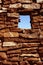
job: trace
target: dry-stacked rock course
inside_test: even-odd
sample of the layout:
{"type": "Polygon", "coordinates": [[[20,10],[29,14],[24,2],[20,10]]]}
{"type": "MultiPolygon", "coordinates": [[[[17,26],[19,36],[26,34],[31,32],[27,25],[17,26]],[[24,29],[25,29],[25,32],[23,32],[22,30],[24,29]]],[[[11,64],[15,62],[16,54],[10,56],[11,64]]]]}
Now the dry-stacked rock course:
{"type": "Polygon", "coordinates": [[[0,0],[0,65],[43,65],[43,0],[0,0]],[[18,22],[20,21],[19,17],[21,16],[19,15],[30,15],[31,21],[30,20],[31,25],[31,29],[22,29],[18,28],[18,22]]]}

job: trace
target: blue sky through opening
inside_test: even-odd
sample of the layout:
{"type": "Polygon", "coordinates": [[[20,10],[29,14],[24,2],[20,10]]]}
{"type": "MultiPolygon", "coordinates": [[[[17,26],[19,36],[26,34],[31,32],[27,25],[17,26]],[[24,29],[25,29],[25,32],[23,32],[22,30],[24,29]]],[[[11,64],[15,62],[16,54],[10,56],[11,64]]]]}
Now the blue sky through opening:
{"type": "Polygon", "coordinates": [[[31,29],[30,18],[30,16],[28,15],[20,15],[20,22],[18,24],[18,28],[27,29],[31,29]]]}

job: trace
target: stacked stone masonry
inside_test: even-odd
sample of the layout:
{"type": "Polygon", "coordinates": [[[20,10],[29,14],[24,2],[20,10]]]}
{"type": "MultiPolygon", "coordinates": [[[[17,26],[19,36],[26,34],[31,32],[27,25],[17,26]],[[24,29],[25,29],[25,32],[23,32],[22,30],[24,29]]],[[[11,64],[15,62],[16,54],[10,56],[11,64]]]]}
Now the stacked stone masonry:
{"type": "Polygon", "coordinates": [[[0,0],[0,65],[43,65],[43,0],[0,0]],[[31,25],[31,29],[22,29],[18,28],[18,22],[20,21],[19,17],[21,16],[19,15],[27,15],[25,14],[30,15],[31,22],[30,20],[31,25]]]}

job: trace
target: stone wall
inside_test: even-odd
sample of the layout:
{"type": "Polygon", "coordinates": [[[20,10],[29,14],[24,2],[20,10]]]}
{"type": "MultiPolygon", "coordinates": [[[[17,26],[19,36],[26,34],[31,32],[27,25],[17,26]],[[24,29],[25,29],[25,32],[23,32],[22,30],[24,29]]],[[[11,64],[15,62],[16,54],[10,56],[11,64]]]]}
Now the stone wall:
{"type": "Polygon", "coordinates": [[[43,65],[43,0],[0,0],[0,65],[43,65]],[[20,21],[19,17],[21,16],[19,15],[27,15],[25,14],[30,15],[31,21],[30,20],[31,25],[31,29],[22,29],[18,28],[18,22],[20,21]]]}

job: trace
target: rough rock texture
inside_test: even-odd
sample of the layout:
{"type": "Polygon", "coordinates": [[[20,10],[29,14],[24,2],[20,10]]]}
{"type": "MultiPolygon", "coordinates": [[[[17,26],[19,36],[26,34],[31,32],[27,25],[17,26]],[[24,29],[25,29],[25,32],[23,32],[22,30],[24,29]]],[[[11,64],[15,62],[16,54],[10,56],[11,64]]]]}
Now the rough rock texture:
{"type": "Polygon", "coordinates": [[[43,0],[0,0],[0,65],[43,65],[43,0]],[[31,21],[30,20],[31,25],[31,29],[22,29],[18,28],[18,22],[20,22],[20,18],[19,20],[20,14],[24,15],[28,14],[26,15],[30,15],[31,21]]]}

